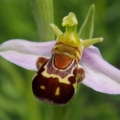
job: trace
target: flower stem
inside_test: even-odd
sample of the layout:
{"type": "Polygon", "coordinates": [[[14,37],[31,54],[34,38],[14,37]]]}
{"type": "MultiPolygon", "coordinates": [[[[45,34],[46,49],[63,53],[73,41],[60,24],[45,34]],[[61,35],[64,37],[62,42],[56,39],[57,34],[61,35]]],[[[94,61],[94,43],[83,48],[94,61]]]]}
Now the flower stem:
{"type": "Polygon", "coordinates": [[[70,115],[72,114],[73,108],[75,106],[77,97],[80,89],[80,85],[78,85],[77,90],[77,91],[74,97],[66,107],[66,109],[65,114],[63,120],[67,120],[70,119],[70,115]]]}
{"type": "Polygon", "coordinates": [[[53,40],[54,38],[54,34],[50,26],[50,23],[53,23],[54,16],[53,15],[53,1],[51,0],[31,0],[32,2],[32,6],[34,14],[34,15],[36,22],[38,30],[39,37],[40,41],[46,41],[53,40]]]}
{"type": "Polygon", "coordinates": [[[85,38],[89,39],[87,38],[92,38],[93,34],[94,26],[94,17],[95,9],[95,5],[94,4],[92,5],[91,6],[85,19],[79,31],[79,37],[83,39],[87,39],[85,38]]]}

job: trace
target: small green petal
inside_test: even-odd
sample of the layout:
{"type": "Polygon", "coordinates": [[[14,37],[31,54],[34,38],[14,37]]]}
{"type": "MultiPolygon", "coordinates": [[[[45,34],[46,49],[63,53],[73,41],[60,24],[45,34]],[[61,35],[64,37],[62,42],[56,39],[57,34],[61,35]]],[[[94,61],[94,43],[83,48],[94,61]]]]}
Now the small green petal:
{"type": "Polygon", "coordinates": [[[103,40],[103,38],[101,37],[99,38],[94,38],[90,39],[82,40],[81,41],[83,45],[84,49],[90,46],[91,45],[95,44],[96,43],[104,41],[103,40]]]}
{"type": "Polygon", "coordinates": [[[56,35],[57,36],[59,36],[64,33],[54,24],[52,22],[50,25],[52,28],[56,35]]]}
{"type": "Polygon", "coordinates": [[[83,39],[93,38],[92,37],[93,33],[94,21],[94,15],[95,9],[95,5],[94,4],[92,5],[91,6],[86,17],[82,26],[80,30],[79,31],[79,37],[83,39]]]}

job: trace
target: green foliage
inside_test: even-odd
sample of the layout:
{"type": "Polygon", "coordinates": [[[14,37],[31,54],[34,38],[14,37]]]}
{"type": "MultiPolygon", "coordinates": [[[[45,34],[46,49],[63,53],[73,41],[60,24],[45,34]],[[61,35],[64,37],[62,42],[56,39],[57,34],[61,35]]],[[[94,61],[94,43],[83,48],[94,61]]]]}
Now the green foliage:
{"type": "Polygon", "coordinates": [[[31,4],[33,9],[34,15],[36,22],[38,30],[39,40],[40,41],[49,41],[54,39],[55,37],[54,33],[53,32],[49,26],[50,23],[53,23],[54,18],[53,13],[53,1],[51,0],[31,0],[31,4]]]}
{"type": "MultiPolygon", "coordinates": [[[[77,91],[77,94],[71,102],[67,106],[61,107],[52,106],[54,110],[51,110],[51,106],[46,104],[39,101],[33,96],[31,86],[32,79],[35,73],[35,72],[26,70],[10,63],[1,57],[0,58],[0,120],[48,120],[50,116],[52,118],[53,117],[59,118],[56,120],[62,120],[61,113],[64,117],[64,120],[70,120],[68,119],[77,120],[119,120],[120,116],[119,111],[120,105],[120,96],[118,95],[114,96],[96,92],[89,88],[82,85],[80,91],[77,91]]],[[[100,0],[99,1],[93,0],[69,0],[67,3],[63,0],[57,1],[59,0],[53,0],[54,6],[55,24],[62,30],[61,23],[61,19],[65,16],[70,12],[74,12],[76,14],[79,24],[79,28],[83,22],[89,8],[91,4],[95,4],[96,9],[95,16],[95,24],[93,37],[103,37],[104,41],[97,45],[101,51],[104,58],[116,67],[120,68],[120,55],[119,51],[120,47],[120,36],[119,32],[120,28],[120,13],[118,12],[120,9],[119,4],[120,6],[120,1],[118,0],[113,1],[107,0],[106,1],[100,0]]],[[[34,41],[38,41],[38,36],[37,29],[29,0],[0,0],[0,43],[1,43],[9,39],[20,38],[29,40],[34,41]]]]}

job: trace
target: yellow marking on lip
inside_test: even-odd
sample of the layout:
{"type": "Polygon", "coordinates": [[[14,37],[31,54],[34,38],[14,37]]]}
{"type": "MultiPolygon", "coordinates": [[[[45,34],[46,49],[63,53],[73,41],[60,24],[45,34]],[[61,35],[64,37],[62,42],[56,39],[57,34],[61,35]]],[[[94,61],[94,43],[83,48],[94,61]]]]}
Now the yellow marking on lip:
{"type": "Polygon", "coordinates": [[[59,82],[61,83],[70,84],[70,82],[68,80],[69,77],[72,76],[73,76],[73,74],[69,74],[68,76],[63,79],[58,75],[54,74],[50,74],[46,72],[46,70],[42,72],[42,75],[46,77],[47,78],[53,77],[54,78],[58,78],[59,82]]]}
{"type": "Polygon", "coordinates": [[[44,90],[45,90],[45,86],[43,85],[41,85],[40,88],[44,90]]]}
{"type": "Polygon", "coordinates": [[[74,83],[73,86],[76,91],[77,83],[74,83]]]}
{"type": "Polygon", "coordinates": [[[72,69],[70,74],[68,74],[63,80],[59,75],[53,74],[51,74],[47,73],[47,64],[44,66],[45,70],[41,73],[44,77],[48,78],[53,77],[54,78],[58,78],[59,82],[61,83],[70,84],[70,83],[69,79],[68,81],[69,77],[74,76],[73,71],[76,66],[75,65],[73,69],[72,69]]]}
{"type": "Polygon", "coordinates": [[[55,90],[55,94],[56,96],[60,95],[60,87],[57,87],[56,92],[55,90]]]}

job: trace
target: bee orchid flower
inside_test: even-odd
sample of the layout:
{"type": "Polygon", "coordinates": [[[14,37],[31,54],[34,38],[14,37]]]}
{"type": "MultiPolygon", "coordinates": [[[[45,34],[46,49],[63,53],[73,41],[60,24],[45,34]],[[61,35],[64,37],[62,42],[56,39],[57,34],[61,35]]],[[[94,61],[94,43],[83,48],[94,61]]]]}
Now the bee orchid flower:
{"type": "Polygon", "coordinates": [[[33,78],[32,87],[34,95],[41,100],[50,103],[54,104],[63,105],[67,103],[71,99],[75,92],[77,87],[77,83],[82,83],[87,86],[99,92],[110,94],[120,94],[120,70],[116,68],[104,60],[101,55],[98,48],[93,46],[92,44],[103,41],[103,38],[99,38],[83,40],[78,37],[77,30],[77,26],[78,22],[74,13],[69,13],[69,16],[64,17],[62,25],[65,27],[65,31],[63,34],[53,23],[51,25],[57,36],[56,41],[42,42],[33,42],[25,40],[18,39],[10,40],[5,42],[0,45],[0,56],[13,63],[26,69],[38,71],[36,76],[33,78]]]}

